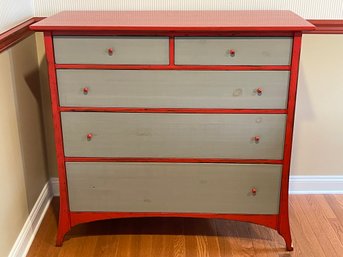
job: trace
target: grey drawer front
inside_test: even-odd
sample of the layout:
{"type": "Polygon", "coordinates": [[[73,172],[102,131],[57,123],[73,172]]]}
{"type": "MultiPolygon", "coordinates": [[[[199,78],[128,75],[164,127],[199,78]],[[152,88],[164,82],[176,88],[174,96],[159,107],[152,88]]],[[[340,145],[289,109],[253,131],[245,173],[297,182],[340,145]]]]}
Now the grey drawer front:
{"type": "Polygon", "coordinates": [[[55,61],[59,64],[169,64],[169,41],[167,37],[139,37],[117,36],[54,36],[55,61]],[[113,54],[109,56],[108,51],[109,47],[113,49],[113,54]]]}
{"type": "Polygon", "coordinates": [[[176,37],[175,42],[175,63],[181,65],[187,65],[191,64],[200,65],[289,65],[291,56],[292,46],[292,37],[208,37],[176,37]],[[231,56],[229,52],[230,48],[235,50],[235,56],[231,56]]]}
{"type": "Polygon", "coordinates": [[[288,91],[289,77],[289,71],[166,71],[132,70],[57,70],[57,76],[61,106],[121,107],[133,107],[208,108],[252,108],[271,109],[276,108],[281,109],[286,108],[288,91]],[[259,87],[264,91],[261,96],[255,92],[259,87]],[[89,88],[87,96],[83,92],[83,88],[89,88]]]}
{"type": "Polygon", "coordinates": [[[180,212],[203,213],[220,213],[277,214],[279,210],[279,200],[282,165],[257,165],[223,164],[147,163],[66,163],[70,211],[107,211],[130,212],[180,212]],[[251,188],[256,188],[257,192],[255,196],[251,193],[251,188]]]}
{"type": "Polygon", "coordinates": [[[66,156],[95,157],[169,157],[214,158],[282,159],[286,115],[220,114],[176,114],[130,113],[97,113],[65,112],[61,114],[65,154],[66,156]],[[260,137],[260,142],[256,143],[253,139],[254,135],[260,137]],[[87,140],[87,136],[91,132],[93,136],[91,140],[87,140]]]}

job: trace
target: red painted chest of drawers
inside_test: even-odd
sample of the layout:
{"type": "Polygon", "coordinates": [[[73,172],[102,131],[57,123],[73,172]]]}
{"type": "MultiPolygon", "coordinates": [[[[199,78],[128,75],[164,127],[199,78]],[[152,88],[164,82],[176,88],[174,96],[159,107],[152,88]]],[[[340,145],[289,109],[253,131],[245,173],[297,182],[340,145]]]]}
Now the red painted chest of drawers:
{"type": "Polygon", "coordinates": [[[74,226],[81,223],[110,218],[172,216],[177,217],[222,218],[256,223],[276,229],[285,240],[287,249],[292,250],[288,211],[288,188],[297,81],[302,31],[315,29],[311,24],[289,11],[124,11],[90,12],[80,11],[60,13],[30,26],[34,30],[44,32],[45,44],[48,63],[60,187],[60,212],[57,245],[61,245],[65,234],[74,226]]]}

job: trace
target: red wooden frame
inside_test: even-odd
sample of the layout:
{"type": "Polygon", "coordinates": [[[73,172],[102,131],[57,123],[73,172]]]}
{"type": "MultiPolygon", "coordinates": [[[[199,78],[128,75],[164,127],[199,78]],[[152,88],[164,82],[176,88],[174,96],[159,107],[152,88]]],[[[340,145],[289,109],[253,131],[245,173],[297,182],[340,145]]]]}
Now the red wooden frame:
{"type": "Polygon", "coordinates": [[[287,114],[287,109],[230,109],[210,108],[204,109],[206,108],[141,108],[119,107],[60,107],[59,110],[63,112],[111,112],[134,113],[182,113],[205,114],[209,113],[213,114],[287,114]]]}
{"type": "Polygon", "coordinates": [[[248,10],[227,10],[187,11],[167,10],[165,11],[64,11],[32,26],[34,30],[50,31],[123,31],[135,33],[138,31],[163,31],[174,32],[179,31],[196,32],[238,32],[255,31],[264,32],[273,31],[284,32],[293,32],[305,30],[314,30],[315,26],[290,11],[266,10],[256,10],[252,11],[248,10]]]}
{"type": "Polygon", "coordinates": [[[289,183],[289,178],[291,157],[292,143],[294,122],[295,110],[297,87],[299,64],[300,55],[301,47],[301,33],[295,33],[293,43],[293,50],[291,64],[292,65],[290,77],[290,82],[288,98],[288,113],[287,117],[285,137],[283,170],[282,175],[281,185],[280,202],[279,221],[277,229],[280,235],[284,238],[286,243],[286,247],[289,251],[293,250],[289,221],[288,199],[289,183]]]}
{"type": "Polygon", "coordinates": [[[265,226],[276,229],[278,224],[278,215],[266,215],[232,214],[218,214],[196,213],[174,213],[152,212],[147,212],[143,213],[137,212],[132,213],[124,212],[126,213],[118,212],[108,212],[104,213],[94,212],[71,212],[71,225],[74,226],[82,223],[100,220],[116,218],[126,218],[149,217],[179,217],[202,218],[212,218],[234,220],[238,221],[249,222],[265,226]]]}
{"type": "Polygon", "coordinates": [[[283,160],[279,160],[257,159],[241,159],[219,158],[147,158],[141,157],[143,158],[131,157],[114,157],[116,158],[110,157],[67,157],[66,155],[65,160],[67,162],[157,162],[180,163],[234,163],[257,164],[283,164],[283,160]]]}
{"type": "Polygon", "coordinates": [[[296,95],[298,71],[301,43],[301,32],[289,29],[284,31],[268,32],[263,31],[259,32],[254,31],[236,32],[231,31],[219,32],[212,30],[191,32],[170,30],[159,33],[146,29],[123,31],[105,31],[98,27],[99,31],[69,31],[67,27],[65,30],[45,32],[45,40],[46,50],[49,67],[49,75],[54,124],[59,177],[60,181],[60,219],[56,244],[61,245],[65,234],[74,226],[81,223],[99,220],[115,218],[150,217],[186,217],[227,219],[250,222],[276,229],[285,241],[287,250],[293,250],[289,223],[288,206],[288,198],[289,176],[296,95]],[[198,213],[175,213],[153,212],[136,213],[128,212],[71,212],[69,208],[65,162],[159,162],[182,163],[237,163],[276,164],[283,165],[281,183],[279,214],[274,215],[198,213]],[[115,157],[109,158],[66,156],[64,154],[60,112],[76,112],[78,111],[103,112],[161,113],[216,113],[220,114],[231,113],[250,114],[248,113],[287,114],[284,150],[284,155],[282,160],[211,158],[119,158],[115,157]],[[287,109],[234,109],[212,108],[143,108],[121,107],[75,107],[67,106],[61,107],[59,103],[56,76],[56,69],[125,69],[174,70],[284,70],[290,71],[290,77],[287,109]],[[291,65],[236,66],[216,65],[175,65],[174,61],[175,51],[174,38],[177,34],[211,36],[229,35],[252,36],[260,35],[277,36],[293,36],[293,43],[291,65]],[[169,52],[170,62],[166,65],[108,65],[86,64],[56,64],[54,60],[53,42],[52,35],[97,35],[101,34],[118,35],[165,35],[169,37],[169,52]]]}
{"type": "MultiPolygon", "coordinates": [[[[172,31],[172,27],[171,30],[166,31],[160,30],[151,31],[147,30],[138,30],[134,32],[130,31],[118,31],[114,30],[108,31],[100,31],[102,30],[94,31],[53,31],[52,34],[54,36],[71,36],[69,35],[76,36],[74,35],[83,36],[114,36],[112,35],[121,36],[127,36],[125,35],[134,36],[158,36],[173,37],[180,36],[178,37],[189,36],[211,36],[234,37],[242,37],[246,36],[253,37],[265,36],[266,37],[270,36],[275,37],[293,37],[293,32],[285,31],[265,31],[257,32],[252,30],[250,31],[197,31],[192,30],[186,31],[172,31]]],[[[31,28],[35,29],[34,24],[31,28]]]]}
{"type": "Polygon", "coordinates": [[[215,70],[224,71],[237,70],[241,71],[262,70],[267,70],[286,71],[290,70],[290,66],[286,65],[278,65],[280,66],[274,65],[244,65],[246,66],[238,65],[210,65],[212,66],[204,65],[121,65],[99,64],[57,64],[54,66],[58,69],[108,69],[125,70],[129,69],[130,70],[215,70]]]}
{"type": "Polygon", "coordinates": [[[46,52],[46,56],[48,64],[48,70],[50,90],[52,109],[54,132],[54,136],[56,149],[58,170],[59,179],[60,201],[59,219],[58,232],[56,242],[56,246],[61,246],[63,241],[64,235],[71,229],[69,202],[68,198],[67,183],[65,164],[64,155],[63,138],[62,134],[61,119],[59,109],[59,103],[58,90],[56,76],[54,56],[53,43],[52,37],[50,32],[44,32],[44,40],[46,52]]]}

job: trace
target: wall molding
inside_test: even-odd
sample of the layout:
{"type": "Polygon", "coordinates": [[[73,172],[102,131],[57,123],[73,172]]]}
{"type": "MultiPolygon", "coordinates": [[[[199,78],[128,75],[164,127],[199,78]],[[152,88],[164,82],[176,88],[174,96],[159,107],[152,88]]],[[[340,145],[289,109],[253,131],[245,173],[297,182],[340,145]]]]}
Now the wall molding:
{"type": "Polygon", "coordinates": [[[311,23],[316,26],[316,30],[312,31],[307,31],[303,33],[305,34],[343,34],[343,20],[307,20],[311,23]]]}
{"type": "Polygon", "coordinates": [[[50,177],[50,182],[53,195],[53,196],[57,196],[61,195],[59,193],[59,181],[58,177],[52,177],[51,179],[50,177]]]}
{"type": "Polygon", "coordinates": [[[289,190],[290,194],[343,194],[343,176],[290,176],[290,188],[289,190]]]}
{"type": "Polygon", "coordinates": [[[34,31],[30,30],[29,26],[34,23],[39,21],[43,19],[44,18],[34,17],[0,34],[0,53],[20,42],[34,33],[34,31]]]}
{"type": "Polygon", "coordinates": [[[29,215],[10,252],[8,257],[24,257],[27,253],[38,230],[45,214],[53,197],[53,193],[49,180],[43,188],[38,198],[29,215]]]}

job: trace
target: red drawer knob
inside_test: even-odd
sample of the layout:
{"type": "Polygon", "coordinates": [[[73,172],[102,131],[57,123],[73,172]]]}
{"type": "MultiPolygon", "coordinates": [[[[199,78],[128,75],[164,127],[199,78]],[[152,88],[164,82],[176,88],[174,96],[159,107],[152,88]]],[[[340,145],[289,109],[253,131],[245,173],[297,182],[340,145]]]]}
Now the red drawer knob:
{"type": "Polygon", "coordinates": [[[255,136],[254,139],[255,143],[259,143],[260,141],[260,137],[259,136],[255,136]]]}
{"type": "Polygon", "coordinates": [[[89,90],[89,88],[88,87],[84,87],[83,90],[83,92],[86,96],[88,94],[89,90]]]}
{"type": "Polygon", "coordinates": [[[251,191],[252,195],[254,195],[255,196],[257,192],[257,189],[256,188],[252,188],[251,191]]]}
{"type": "Polygon", "coordinates": [[[92,133],[88,133],[90,134],[87,134],[87,140],[89,141],[93,138],[93,134],[92,133]]]}
{"type": "Polygon", "coordinates": [[[230,49],[229,52],[230,56],[233,57],[234,57],[236,52],[235,51],[234,49],[230,49]]]}
{"type": "Polygon", "coordinates": [[[260,95],[258,96],[262,95],[263,91],[262,88],[257,88],[256,91],[257,95],[260,95]]]}
{"type": "Polygon", "coordinates": [[[114,51],[113,48],[108,48],[108,55],[112,56],[114,51]]]}

